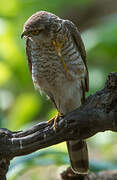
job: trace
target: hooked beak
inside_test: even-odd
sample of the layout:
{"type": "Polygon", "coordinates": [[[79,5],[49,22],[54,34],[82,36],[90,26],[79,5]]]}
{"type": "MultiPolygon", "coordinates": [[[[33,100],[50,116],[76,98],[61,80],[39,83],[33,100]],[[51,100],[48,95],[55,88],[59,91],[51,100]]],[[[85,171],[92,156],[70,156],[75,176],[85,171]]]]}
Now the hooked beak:
{"type": "Polygon", "coordinates": [[[21,33],[21,39],[24,39],[22,38],[28,34],[26,31],[23,31],[22,35],[21,33]]]}

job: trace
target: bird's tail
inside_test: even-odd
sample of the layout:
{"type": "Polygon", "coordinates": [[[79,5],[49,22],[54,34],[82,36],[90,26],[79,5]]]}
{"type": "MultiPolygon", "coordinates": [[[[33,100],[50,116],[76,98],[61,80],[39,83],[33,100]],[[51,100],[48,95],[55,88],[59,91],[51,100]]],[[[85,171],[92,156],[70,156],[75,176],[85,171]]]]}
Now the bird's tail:
{"type": "Polygon", "coordinates": [[[72,170],[76,173],[81,174],[87,174],[89,170],[89,166],[88,153],[87,145],[85,141],[83,140],[77,141],[79,140],[74,140],[76,141],[71,141],[67,142],[67,146],[69,154],[71,166],[72,170]]]}

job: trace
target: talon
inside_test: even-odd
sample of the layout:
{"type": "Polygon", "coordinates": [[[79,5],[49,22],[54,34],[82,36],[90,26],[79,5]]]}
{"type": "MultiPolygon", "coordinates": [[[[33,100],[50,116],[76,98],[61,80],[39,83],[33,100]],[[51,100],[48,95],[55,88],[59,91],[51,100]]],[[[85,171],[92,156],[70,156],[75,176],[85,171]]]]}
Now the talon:
{"type": "Polygon", "coordinates": [[[56,124],[58,116],[59,115],[56,115],[54,121],[53,129],[56,131],[56,124]]]}
{"type": "Polygon", "coordinates": [[[59,116],[60,118],[61,114],[62,113],[58,112],[57,115],[49,120],[48,119],[48,123],[52,123],[50,122],[54,121],[53,128],[55,132],[56,130],[56,123],[59,116]]]}

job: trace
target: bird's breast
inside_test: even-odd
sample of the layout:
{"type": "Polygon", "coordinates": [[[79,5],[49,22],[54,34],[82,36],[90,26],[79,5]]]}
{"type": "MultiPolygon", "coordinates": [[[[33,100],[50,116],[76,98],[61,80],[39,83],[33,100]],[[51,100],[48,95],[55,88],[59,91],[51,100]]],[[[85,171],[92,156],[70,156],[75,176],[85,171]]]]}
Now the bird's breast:
{"type": "Polygon", "coordinates": [[[64,80],[65,82],[65,76],[63,67],[61,66],[61,62],[59,57],[56,52],[54,48],[49,45],[48,44],[48,48],[46,44],[45,48],[44,46],[42,47],[33,48],[31,52],[32,70],[32,77],[33,81],[36,86],[44,87],[45,89],[45,85],[48,89],[50,86],[55,87],[60,86],[60,85],[64,80]]]}
{"type": "MultiPolygon", "coordinates": [[[[31,51],[32,71],[32,78],[35,85],[37,86],[49,88],[49,87],[58,88],[63,86],[66,82],[70,80],[68,77],[68,75],[66,72],[65,65],[73,80],[75,78],[75,74],[74,73],[77,66],[81,67],[80,66],[81,63],[82,65],[82,60],[78,51],[71,38],[68,38],[63,44],[60,49],[60,54],[58,54],[57,50],[52,43],[37,45],[39,46],[33,46],[31,51]],[[64,65],[63,63],[64,60],[64,65]]],[[[61,41],[57,41],[60,43],[61,43],[61,41]]]]}

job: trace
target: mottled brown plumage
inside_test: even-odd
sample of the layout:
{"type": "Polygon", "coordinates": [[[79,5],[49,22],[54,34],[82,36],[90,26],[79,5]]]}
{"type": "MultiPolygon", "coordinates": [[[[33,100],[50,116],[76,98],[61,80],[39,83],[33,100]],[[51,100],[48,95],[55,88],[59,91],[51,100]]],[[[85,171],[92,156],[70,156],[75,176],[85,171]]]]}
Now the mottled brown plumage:
{"type": "MultiPolygon", "coordinates": [[[[88,72],[86,62],[86,55],[84,45],[82,41],[81,37],[75,25],[70,21],[61,19],[55,15],[51,13],[43,11],[40,11],[33,15],[26,21],[22,35],[26,40],[26,51],[28,59],[28,63],[30,71],[32,75],[33,82],[36,88],[45,92],[50,98],[54,103],[56,107],[61,114],[65,114],[77,108],[84,102],[85,98],[85,92],[89,90],[88,83],[89,85],[88,78],[88,72]]],[[[76,173],[88,173],[88,155],[86,142],[78,140],[74,141],[67,142],[67,145],[69,153],[72,170],[76,173]]]]}

